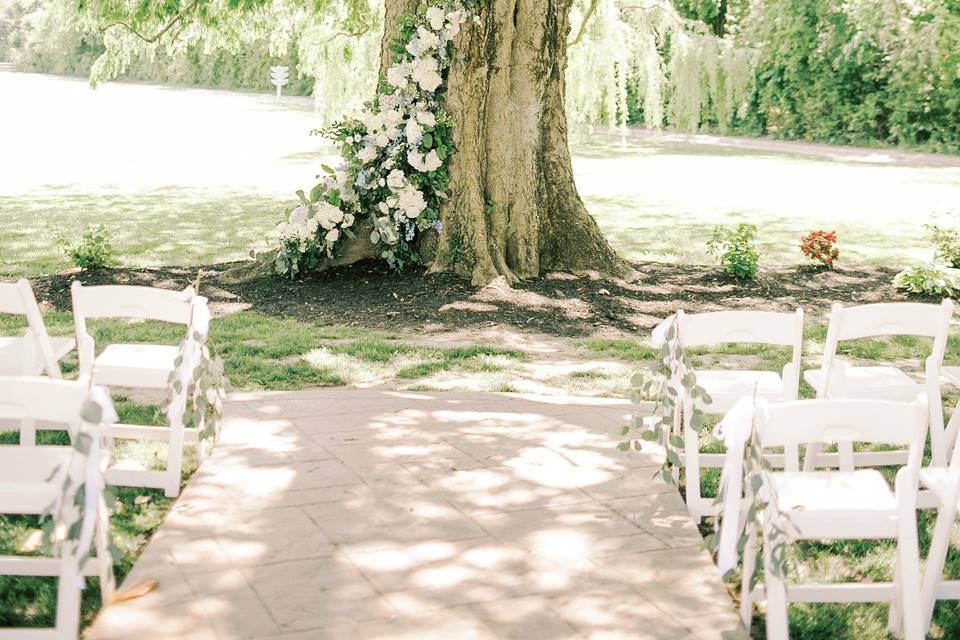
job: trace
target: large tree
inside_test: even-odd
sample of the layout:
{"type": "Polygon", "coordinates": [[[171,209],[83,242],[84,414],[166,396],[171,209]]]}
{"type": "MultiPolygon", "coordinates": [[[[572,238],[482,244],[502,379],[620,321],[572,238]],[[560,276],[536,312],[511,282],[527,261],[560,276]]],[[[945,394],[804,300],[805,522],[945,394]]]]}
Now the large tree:
{"type": "MultiPolygon", "coordinates": [[[[437,247],[429,252],[433,271],[454,271],[471,278],[475,284],[484,284],[501,275],[511,283],[552,270],[594,270],[609,274],[623,274],[626,266],[607,242],[577,193],[570,158],[565,107],[565,70],[572,0],[480,0],[475,7],[477,19],[469,22],[455,39],[445,85],[445,109],[452,119],[455,151],[448,168],[450,177],[440,213],[442,224],[437,247]]],[[[224,5],[207,0],[168,0],[162,3],[131,3],[129,11],[111,0],[98,0],[91,5],[100,20],[134,33],[142,40],[155,40],[184,31],[186,23],[195,20],[215,24],[228,14],[232,22],[262,5],[256,0],[229,0],[224,5]]],[[[336,253],[318,266],[341,264],[377,255],[369,239],[370,222],[358,218],[356,238],[341,240],[336,253]]],[[[384,73],[391,62],[391,45],[398,32],[398,18],[416,11],[421,0],[386,0],[381,68],[384,73]]],[[[369,26],[360,4],[346,0],[316,0],[312,10],[356,12],[351,22],[369,26]]]]}

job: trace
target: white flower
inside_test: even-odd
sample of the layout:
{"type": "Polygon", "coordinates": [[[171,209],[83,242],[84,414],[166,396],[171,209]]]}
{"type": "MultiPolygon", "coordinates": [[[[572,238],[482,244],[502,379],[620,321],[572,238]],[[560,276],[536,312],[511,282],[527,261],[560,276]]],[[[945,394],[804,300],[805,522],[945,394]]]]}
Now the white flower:
{"type": "Polygon", "coordinates": [[[289,219],[290,225],[299,227],[306,223],[309,216],[310,210],[309,205],[298,205],[291,213],[289,219]]]}
{"type": "Polygon", "coordinates": [[[461,29],[460,24],[456,22],[453,22],[443,31],[442,36],[444,40],[449,41],[454,39],[460,33],[461,29]]]}
{"type": "Polygon", "coordinates": [[[355,221],[355,215],[348,213],[343,216],[342,226],[347,228],[352,227],[355,221]]]}
{"type": "MultiPolygon", "coordinates": [[[[379,98],[379,102],[382,110],[389,110],[398,109],[400,102],[400,98],[399,94],[388,95],[386,94],[381,94],[379,98]]],[[[406,75],[409,75],[410,66],[403,62],[406,70],[406,75]]]]}
{"type": "Polygon", "coordinates": [[[378,209],[385,215],[389,215],[390,211],[390,209],[387,203],[382,201],[378,204],[378,209]]]}
{"type": "Polygon", "coordinates": [[[413,56],[417,57],[421,54],[423,50],[418,39],[415,35],[407,44],[404,49],[413,56]]]}
{"type": "Polygon", "coordinates": [[[434,31],[438,31],[443,28],[446,17],[442,9],[438,7],[429,7],[426,12],[426,17],[430,23],[431,27],[434,31]]]}
{"type": "Polygon", "coordinates": [[[320,224],[318,217],[312,217],[307,223],[306,227],[310,234],[314,236],[317,232],[320,224]]]}
{"type": "Polygon", "coordinates": [[[372,162],[377,157],[378,153],[377,149],[373,145],[369,145],[364,147],[357,153],[357,157],[361,162],[366,163],[372,162]]]}
{"type": "Polygon", "coordinates": [[[417,31],[417,38],[421,47],[421,51],[437,49],[440,45],[440,40],[437,35],[421,26],[417,31]]]}
{"type": "Polygon", "coordinates": [[[390,142],[389,136],[385,133],[380,133],[373,138],[373,142],[376,147],[386,147],[390,142]]]}
{"type": "Polygon", "coordinates": [[[416,119],[419,123],[425,126],[430,127],[434,127],[436,124],[436,119],[435,115],[431,112],[427,111],[421,111],[417,113],[416,119]]]}
{"type": "Polygon", "coordinates": [[[382,111],[383,125],[384,129],[390,129],[397,126],[403,120],[403,114],[397,109],[386,109],[382,111]]]}
{"type": "Polygon", "coordinates": [[[419,144],[423,137],[424,132],[422,128],[415,119],[412,118],[406,121],[405,134],[408,143],[411,147],[415,147],[419,144]]]}
{"type": "MultiPolygon", "coordinates": [[[[407,86],[410,69],[408,63],[399,63],[391,66],[387,71],[386,77],[389,84],[394,87],[401,89],[403,89],[407,86]]],[[[384,101],[381,97],[381,106],[384,106],[384,101]]]]}
{"type": "Polygon", "coordinates": [[[423,163],[425,172],[430,172],[434,171],[440,167],[442,163],[436,151],[437,150],[430,150],[426,155],[423,163]]]}
{"type": "Polygon", "coordinates": [[[407,185],[398,195],[398,208],[403,211],[406,216],[411,219],[416,219],[426,207],[426,202],[422,192],[413,185],[407,185]]]}
{"type": "Polygon", "coordinates": [[[404,173],[400,170],[396,169],[396,170],[391,171],[387,178],[387,183],[390,188],[394,190],[401,190],[406,184],[406,179],[404,173]]]}
{"type": "Polygon", "coordinates": [[[338,240],[339,236],[339,230],[335,228],[329,231],[325,236],[325,241],[326,239],[327,244],[333,244],[338,240]]]}
{"type": "Polygon", "coordinates": [[[412,79],[425,91],[432,92],[436,90],[442,82],[442,78],[438,72],[438,64],[436,59],[431,57],[426,57],[420,59],[415,66],[411,75],[412,79]]]}
{"type": "Polygon", "coordinates": [[[320,226],[327,230],[332,229],[335,225],[343,220],[344,213],[338,208],[326,202],[322,202],[317,204],[318,210],[316,216],[320,226]]]}

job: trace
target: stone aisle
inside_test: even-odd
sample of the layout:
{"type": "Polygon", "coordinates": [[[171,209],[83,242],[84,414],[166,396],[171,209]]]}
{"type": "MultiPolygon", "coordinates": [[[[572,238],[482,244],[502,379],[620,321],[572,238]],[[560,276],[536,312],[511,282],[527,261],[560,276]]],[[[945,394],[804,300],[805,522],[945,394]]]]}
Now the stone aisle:
{"type": "Polygon", "coordinates": [[[428,393],[341,389],[233,395],[220,444],[191,481],[129,576],[126,584],[156,578],[161,586],[147,597],[105,609],[85,636],[91,640],[210,639],[315,639],[628,638],[677,640],[743,637],[732,603],[677,493],[655,478],[656,460],[646,455],[627,456],[615,450],[617,427],[624,424],[630,407],[619,401],[477,393],[428,393]]]}

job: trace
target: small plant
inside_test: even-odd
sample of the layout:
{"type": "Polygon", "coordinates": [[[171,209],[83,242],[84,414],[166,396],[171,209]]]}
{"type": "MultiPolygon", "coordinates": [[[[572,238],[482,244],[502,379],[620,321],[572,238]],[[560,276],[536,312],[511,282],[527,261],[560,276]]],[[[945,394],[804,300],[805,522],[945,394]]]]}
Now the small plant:
{"type": "Polygon", "coordinates": [[[953,268],[960,268],[960,229],[951,227],[944,227],[929,224],[924,226],[931,232],[931,239],[935,247],[935,258],[941,260],[953,268]]]}
{"type": "Polygon", "coordinates": [[[757,229],[755,225],[742,223],[735,227],[727,226],[716,226],[710,239],[707,243],[707,249],[711,256],[718,259],[725,272],[738,279],[752,279],[757,275],[759,256],[754,243],[757,229]]]}
{"type": "Polygon", "coordinates": [[[83,234],[79,243],[73,247],[64,237],[57,238],[57,243],[74,265],[83,270],[104,268],[116,264],[114,256],[115,250],[111,243],[111,234],[103,224],[95,228],[88,228],[83,234]]]}
{"type": "Polygon", "coordinates": [[[914,294],[932,297],[955,297],[960,291],[960,269],[951,268],[940,264],[918,264],[902,271],[895,276],[893,283],[896,288],[907,291],[914,294]]]}
{"type": "Polygon", "coordinates": [[[835,262],[839,256],[839,250],[836,246],[837,242],[837,236],[835,231],[828,232],[821,230],[814,230],[801,238],[801,250],[806,257],[813,261],[818,263],[827,268],[833,268],[835,262]]]}

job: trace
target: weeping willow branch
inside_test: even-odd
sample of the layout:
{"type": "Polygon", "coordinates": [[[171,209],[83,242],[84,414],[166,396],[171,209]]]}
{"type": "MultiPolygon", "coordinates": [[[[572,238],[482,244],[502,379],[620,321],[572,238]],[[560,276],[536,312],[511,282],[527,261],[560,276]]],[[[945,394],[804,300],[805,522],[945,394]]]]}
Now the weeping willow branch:
{"type": "Polygon", "coordinates": [[[100,30],[103,33],[116,26],[121,26],[125,28],[133,35],[147,43],[155,43],[199,6],[201,0],[194,0],[177,14],[170,19],[158,32],[151,36],[146,36],[137,30],[133,25],[126,21],[122,20],[115,21],[107,25],[100,30]]]}
{"type": "Polygon", "coordinates": [[[582,40],[586,32],[587,25],[598,7],[599,0],[591,0],[590,4],[582,19],[578,32],[575,38],[567,44],[569,46],[574,46],[582,40]]]}

